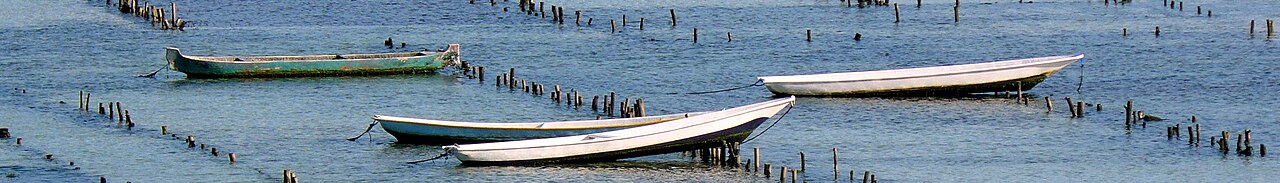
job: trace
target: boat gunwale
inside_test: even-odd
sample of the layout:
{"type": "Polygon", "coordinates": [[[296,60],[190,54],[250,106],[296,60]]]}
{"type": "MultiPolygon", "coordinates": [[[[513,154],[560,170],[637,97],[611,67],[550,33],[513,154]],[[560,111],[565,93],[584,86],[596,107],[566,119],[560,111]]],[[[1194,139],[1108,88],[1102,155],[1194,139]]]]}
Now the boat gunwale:
{"type": "Polygon", "coordinates": [[[369,53],[338,54],[322,55],[279,55],[273,56],[269,55],[259,56],[204,56],[186,55],[181,52],[181,49],[173,47],[165,47],[166,50],[171,50],[177,53],[179,57],[189,60],[204,62],[226,63],[235,64],[254,64],[267,63],[290,62],[331,62],[344,61],[348,62],[353,61],[364,61],[394,59],[410,59],[446,56],[451,50],[447,50],[443,52],[426,51],[408,52],[369,53]],[[310,57],[317,57],[313,59],[309,58],[298,60],[245,60],[237,61],[231,60],[227,61],[221,60],[212,60],[216,58],[263,58],[267,59],[282,58],[288,58],[291,57],[297,57],[301,58],[310,57]],[[334,56],[361,55],[396,55],[399,54],[412,54],[415,56],[397,57],[365,58],[331,58],[334,56]],[[325,56],[330,56],[330,58],[324,59],[325,56]],[[415,55],[419,53],[424,55],[415,55]]]}
{"type": "MultiPolygon", "coordinates": [[[[423,125],[475,129],[517,130],[581,130],[588,129],[611,128],[634,126],[641,126],[666,122],[687,118],[694,116],[705,114],[710,112],[692,112],[686,113],[655,116],[650,116],[650,118],[657,118],[653,120],[647,120],[636,123],[631,123],[611,125],[577,126],[579,127],[533,127],[511,126],[469,126],[460,123],[465,123],[481,125],[491,124],[514,125],[528,125],[552,123],[560,123],[558,122],[541,122],[519,123],[500,123],[496,122],[492,123],[463,122],[425,119],[391,116],[376,115],[372,117],[375,121],[423,125]],[[401,118],[410,120],[394,120],[385,118],[401,118]]],[[[594,120],[564,121],[559,122],[584,122],[599,121],[622,120],[637,119],[635,118],[618,118],[614,119],[594,120]]],[[[646,117],[637,117],[641,119],[646,117]]]]}
{"type": "MultiPolygon", "coordinates": [[[[787,105],[794,106],[795,100],[795,96],[789,96],[786,98],[749,105],[741,107],[749,107],[752,109],[736,112],[732,115],[728,115],[713,117],[706,122],[682,126],[678,128],[674,128],[648,133],[610,138],[594,141],[582,141],[567,143],[561,143],[541,145],[516,147],[501,147],[489,148],[467,149],[459,149],[463,146],[473,146],[487,144],[489,143],[458,145],[446,146],[446,150],[458,152],[463,151],[481,152],[488,151],[516,150],[521,149],[533,149],[560,146],[572,146],[586,144],[593,144],[610,142],[631,139],[656,135],[707,124],[707,122],[711,122],[723,120],[729,118],[770,108],[780,105],[787,105]]],[[[588,137],[599,133],[588,134],[550,138],[524,140],[519,141],[530,141],[554,139],[588,137]]],[[[504,142],[494,142],[501,143],[518,142],[516,141],[508,141],[504,142]]],[[[686,118],[680,120],[687,120],[692,118],[686,118]]],[[[623,130],[631,130],[636,128],[631,128],[623,130]]]]}
{"type": "MultiPolygon", "coordinates": [[[[766,76],[757,78],[763,81],[765,85],[774,84],[809,83],[836,83],[851,82],[874,81],[908,79],[933,77],[942,76],[964,74],[988,72],[1012,69],[1023,68],[1029,66],[1060,62],[1070,61],[1074,62],[1083,59],[1084,53],[1071,56],[1062,55],[1058,56],[1041,57],[988,62],[954,65],[927,67],[922,67],[884,70],[861,71],[834,73],[812,74],[800,75],[766,76]],[[1048,59],[1044,61],[1019,64],[995,67],[978,68],[974,69],[950,72],[910,76],[892,77],[870,78],[836,80],[816,81],[769,81],[768,78],[789,77],[810,77],[834,74],[845,74],[889,71],[915,69],[954,67],[982,64],[992,64],[1002,62],[1012,62],[1032,59],[1049,58],[1052,57],[1062,57],[1055,59],[1048,59]]],[[[1048,72],[1055,72],[1057,69],[1048,72]]]]}

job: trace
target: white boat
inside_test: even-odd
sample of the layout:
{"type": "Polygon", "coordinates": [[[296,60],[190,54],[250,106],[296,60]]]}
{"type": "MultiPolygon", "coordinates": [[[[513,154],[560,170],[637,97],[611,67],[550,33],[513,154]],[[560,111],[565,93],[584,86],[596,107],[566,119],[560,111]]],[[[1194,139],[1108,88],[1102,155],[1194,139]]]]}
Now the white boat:
{"type": "Polygon", "coordinates": [[[774,94],[821,96],[872,95],[946,95],[1024,90],[1029,90],[1049,76],[1063,68],[1083,58],[1083,53],[1072,56],[1053,56],[969,64],[903,69],[821,74],[759,77],[766,87],[774,94]]]}
{"type": "Polygon", "coordinates": [[[505,122],[467,122],[436,120],[402,117],[376,115],[372,118],[379,123],[387,133],[392,135],[401,143],[410,143],[443,145],[518,140],[578,135],[623,129],[646,125],[655,124],[699,115],[707,112],[693,112],[667,115],[627,118],[595,120],[509,123],[505,122]]]}
{"type": "Polygon", "coordinates": [[[785,108],[794,104],[794,96],[789,96],[784,98],[718,111],[668,122],[614,131],[581,135],[550,138],[463,145],[445,146],[446,152],[460,160],[466,165],[489,165],[534,164],[608,161],[619,159],[713,147],[724,142],[741,142],[761,124],[785,108]]]}

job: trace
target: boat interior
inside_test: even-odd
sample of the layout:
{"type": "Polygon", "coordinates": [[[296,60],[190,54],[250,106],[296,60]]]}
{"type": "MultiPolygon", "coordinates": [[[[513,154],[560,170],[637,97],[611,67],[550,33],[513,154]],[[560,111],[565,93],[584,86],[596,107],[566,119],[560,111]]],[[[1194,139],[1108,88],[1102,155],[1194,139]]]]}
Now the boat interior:
{"type": "Polygon", "coordinates": [[[426,56],[432,54],[436,54],[439,52],[402,52],[398,53],[385,53],[363,54],[324,55],[283,56],[187,56],[188,58],[212,61],[292,61],[323,60],[361,59],[374,59],[397,58],[422,56],[426,56]]]}

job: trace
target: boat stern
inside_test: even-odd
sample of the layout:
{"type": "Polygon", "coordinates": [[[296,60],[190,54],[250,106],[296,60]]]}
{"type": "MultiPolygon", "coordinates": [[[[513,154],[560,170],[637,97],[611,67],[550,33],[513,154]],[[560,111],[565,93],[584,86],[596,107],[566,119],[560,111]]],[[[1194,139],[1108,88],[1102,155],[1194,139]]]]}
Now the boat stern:
{"type": "Polygon", "coordinates": [[[444,66],[450,66],[461,65],[460,52],[460,45],[458,44],[450,44],[446,50],[444,54],[442,59],[445,59],[444,66]]]}

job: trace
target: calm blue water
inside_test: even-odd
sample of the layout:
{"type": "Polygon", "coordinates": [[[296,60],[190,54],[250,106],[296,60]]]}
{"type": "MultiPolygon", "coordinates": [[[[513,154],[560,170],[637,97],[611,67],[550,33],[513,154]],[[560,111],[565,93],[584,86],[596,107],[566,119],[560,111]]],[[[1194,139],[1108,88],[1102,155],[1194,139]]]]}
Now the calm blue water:
{"type": "Polygon", "coordinates": [[[1263,182],[1280,176],[1275,158],[1222,155],[1206,142],[1192,148],[1183,140],[1166,141],[1163,129],[1197,115],[1206,138],[1224,131],[1254,130],[1253,143],[1280,145],[1280,126],[1275,125],[1280,98],[1276,96],[1280,45],[1259,35],[1248,35],[1248,20],[1257,20],[1260,33],[1265,18],[1280,20],[1280,4],[1271,1],[1231,0],[1187,1],[1185,12],[1160,7],[1161,1],[1138,1],[1122,6],[1105,6],[1099,1],[1038,1],[1026,5],[1010,1],[964,1],[960,23],[951,23],[951,1],[902,2],[902,23],[893,23],[892,7],[844,8],[841,1],[550,1],[593,19],[593,26],[553,25],[549,20],[517,13],[514,0],[490,7],[485,0],[471,6],[465,1],[177,1],[180,15],[192,22],[187,32],[158,31],[137,18],[120,14],[100,1],[0,1],[0,89],[0,125],[24,140],[20,147],[10,139],[0,139],[0,174],[0,182],[87,182],[104,176],[113,182],[278,182],[282,169],[295,170],[302,182],[432,182],[455,181],[496,182],[755,182],[777,181],[726,169],[706,167],[673,154],[637,158],[611,163],[539,167],[462,167],[453,159],[416,164],[402,163],[435,155],[434,147],[396,144],[392,137],[375,128],[372,137],[354,142],[343,140],[360,132],[375,114],[410,116],[449,120],[510,121],[591,119],[600,114],[555,105],[549,99],[495,89],[492,82],[460,79],[448,71],[435,75],[269,79],[185,79],[181,72],[163,71],[155,79],[134,77],[164,67],[163,46],[177,47],[192,55],[275,55],[385,52],[381,42],[389,36],[413,49],[442,48],[448,43],[462,43],[464,60],[489,67],[489,77],[514,67],[522,78],[578,90],[587,96],[618,92],[621,97],[643,97],[651,114],[714,110],[766,100],[771,94],[761,87],[704,95],[672,95],[664,93],[711,90],[749,84],[759,76],[918,67],[1005,59],[1085,53],[1086,61],[1063,70],[1028,93],[1037,97],[1054,96],[1057,110],[1048,114],[1039,100],[1026,107],[1000,95],[962,98],[801,98],[784,121],[743,148],[761,147],[765,162],[780,166],[799,167],[799,151],[808,154],[806,181],[832,181],[831,148],[839,148],[841,180],[847,180],[848,170],[875,172],[880,181],[895,182],[1263,182]],[[93,91],[94,101],[122,101],[138,125],[130,131],[103,118],[74,111],[79,90],[93,91]],[[1139,110],[1170,119],[1125,131],[1122,104],[1133,99],[1139,110]],[[1061,98],[1066,96],[1104,105],[1105,110],[1077,119],[1067,118],[1061,98]],[[190,135],[222,152],[217,158],[158,132],[162,124],[181,136],[190,135]],[[616,33],[609,33],[608,19],[620,20],[625,13],[629,22],[616,33]],[[1213,18],[1194,14],[1196,4],[1214,12],[1213,18]],[[668,8],[677,10],[678,26],[669,26],[668,8]],[[239,163],[226,164],[226,152],[237,153],[239,163]],[[693,45],[690,32],[697,27],[700,41],[693,45]],[[804,30],[813,30],[813,42],[804,42],[804,30]],[[641,17],[647,19],[644,31],[637,28],[641,17]],[[863,35],[863,41],[852,41],[855,32],[863,35]],[[726,42],[725,33],[732,32],[734,42],[726,42]]]}

